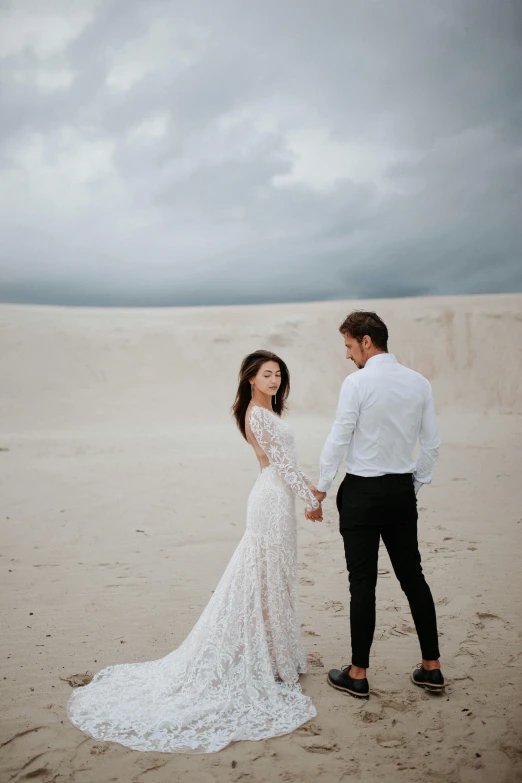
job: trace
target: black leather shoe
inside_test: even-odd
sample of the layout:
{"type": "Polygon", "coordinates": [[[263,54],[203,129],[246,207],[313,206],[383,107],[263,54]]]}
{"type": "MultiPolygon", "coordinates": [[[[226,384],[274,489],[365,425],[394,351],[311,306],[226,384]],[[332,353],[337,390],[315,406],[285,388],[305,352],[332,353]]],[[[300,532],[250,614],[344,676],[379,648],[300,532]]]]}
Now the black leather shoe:
{"type": "Polygon", "coordinates": [[[445,686],[444,678],[440,669],[426,670],[421,665],[413,671],[411,678],[413,683],[434,693],[440,693],[444,690],[445,686]]]}
{"type": "Polygon", "coordinates": [[[357,698],[369,698],[369,685],[367,679],[354,679],[349,674],[351,666],[346,666],[340,670],[334,669],[330,670],[327,676],[328,683],[333,687],[337,689],[345,692],[357,698]]]}

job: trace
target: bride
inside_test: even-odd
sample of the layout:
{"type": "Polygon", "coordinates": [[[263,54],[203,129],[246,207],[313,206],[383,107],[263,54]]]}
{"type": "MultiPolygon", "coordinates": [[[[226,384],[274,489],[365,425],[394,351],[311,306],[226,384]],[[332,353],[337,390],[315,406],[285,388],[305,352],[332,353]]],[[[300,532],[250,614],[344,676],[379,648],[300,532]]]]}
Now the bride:
{"type": "Polygon", "coordinates": [[[216,752],[236,740],[260,740],[289,733],[318,714],[310,698],[304,695],[298,682],[299,674],[306,672],[306,657],[300,638],[297,571],[295,495],[306,503],[309,517],[321,519],[321,506],[314,495],[315,487],[297,466],[292,429],[280,419],[290,389],[288,368],[277,355],[261,350],[247,356],[242,363],[233,411],[239,429],[256,454],[262,468],[248,499],[245,531],[211,599],[185,641],[166,657],[154,661],[110,666],[99,672],[89,684],[74,691],[68,703],[68,717],[78,728],[98,740],[113,741],[137,750],[192,753],[216,752]]]}

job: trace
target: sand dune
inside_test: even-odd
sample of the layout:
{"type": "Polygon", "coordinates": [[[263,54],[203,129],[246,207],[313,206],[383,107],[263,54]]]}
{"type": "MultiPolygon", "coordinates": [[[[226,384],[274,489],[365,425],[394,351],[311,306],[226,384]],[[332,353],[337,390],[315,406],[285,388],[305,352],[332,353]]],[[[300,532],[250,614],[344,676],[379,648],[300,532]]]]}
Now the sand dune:
{"type": "Polygon", "coordinates": [[[181,409],[188,419],[226,420],[241,357],[259,346],[278,352],[291,368],[293,384],[292,408],[297,412],[327,415],[335,405],[340,381],[348,371],[338,326],[351,306],[375,308],[389,324],[392,336],[390,347],[401,361],[426,375],[432,381],[439,410],[448,407],[479,412],[522,413],[522,297],[517,295],[350,302],[340,302],[224,308],[150,309],[142,310],[0,306],[4,392],[9,400],[9,418],[2,424],[17,433],[109,425],[162,424],[176,417],[181,409]]]}
{"type": "Polygon", "coordinates": [[[522,294],[217,308],[124,310],[0,305],[2,380],[0,431],[2,499],[1,593],[7,633],[2,637],[2,702],[0,780],[161,783],[223,781],[407,781],[512,783],[522,778],[521,709],[522,625],[518,609],[521,593],[522,294]],[[383,552],[378,593],[378,626],[372,658],[370,703],[361,704],[327,687],[325,670],[349,659],[348,588],[333,500],[326,500],[324,524],[299,522],[302,631],[311,664],[302,686],[318,706],[318,719],[289,736],[260,743],[237,743],[217,755],[193,757],[141,754],[86,738],[68,723],[63,710],[71,688],[60,677],[117,662],[159,658],[181,643],[207,601],[243,531],[246,498],[257,473],[256,461],[235,429],[229,415],[239,364],[244,354],[261,346],[281,354],[292,373],[291,415],[297,431],[302,465],[316,479],[318,455],[334,414],[340,381],[349,370],[337,326],[352,307],[377,309],[391,329],[390,347],[401,361],[425,374],[432,382],[444,443],[433,486],[422,491],[420,533],[423,562],[438,606],[444,669],[449,681],[446,697],[434,700],[408,683],[408,673],[420,657],[407,605],[383,552]]]}

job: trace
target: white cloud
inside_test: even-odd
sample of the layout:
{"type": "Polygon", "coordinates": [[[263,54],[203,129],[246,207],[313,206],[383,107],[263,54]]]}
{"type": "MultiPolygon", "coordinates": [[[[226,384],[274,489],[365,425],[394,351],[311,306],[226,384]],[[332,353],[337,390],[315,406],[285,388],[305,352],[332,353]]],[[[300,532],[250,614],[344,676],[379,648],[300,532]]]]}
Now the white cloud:
{"type": "Polygon", "coordinates": [[[392,149],[358,140],[349,142],[337,141],[330,136],[326,129],[297,129],[286,134],[286,144],[293,157],[293,167],[289,173],[274,176],[273,183],[276,187],[291,187],[296,184],[301,184],[317,190],[324,190],[336,185],[345,180],[364,185],[369,184],[383,191],[394,190],[393,184],[387,176],[387,170],[401,159],[401,155],[392,149]]]}
{"type": "Polygon", "coordinates": [[[168,114],[164,113],[149,117],[129,130],[128,136],[131,141],[138,140],[138,141],[145,140],[153,141],[162,138],[167,133],[168,118],[168,114]]]}
{"type": "Polygon", "coordinates": [[[127,91],[136,83],[150,73],[167,66],[176,73],[180,73],[199,60],[205,50],[209,36],[208,31],[193,25],[175,24],[165,20],[158,19],[152,23],[143,35],[126,43],[122,48],[112,50],[111,66],[106,78],[106,82],[109,88],[115,91],[127,91]]]}
{"type": "Polygon", "coordinates": [[[218,124],[219,129],[225,132],[228,132],[238,127],[244,126],[249,126],[261,134],[267,134],[280,132],[282,118],[277,106],[260,104],[262,105],[247,105],[219,117],[218,124]]]}
{"type": "Polygon", "coordinates": [[[42,61],[61,54],[64,50],[85,28],[92,19],[96,7],[101,0],[11,0],[2,8],[2,24],[0,28],[0,58],[7,58],[30,51],[42,61]]]}
{"type": "Polygon", "coordinates": [[[39,66],[13,69],[11,73],[4,72],[1,78],[4,83],[11,79],[19,83],[34,84],[40,91],[45,93],[70,89],[75,77],[76,72],[63,64],[58,64],[55,66],[39,66]]]}
{"type": "Polygon", "coordinates": [[[5,85],[11,81],[36,86],[42,93],[69,90],[77,72],[67,63],[66,50],[70,43],[74,41],[92,20],[98,0],[20,0],[16,2],[12,0],[3,10],[0,31],[0,59],[5,61],[2,68],[1,80],[5,85]]]}
{"type": "Polygon", "coordinates": [[[120,189],[118,177],[112,159],[115,146],[113,141],[106,139],[88,139],[72,127],[62,127],[50,138],[36,132],[26,135],[20,139],[11,156],[9,169],[4,170],[0,183],[0,204],[2,209],[19,209],[26,213],[56,216],[70,214],[89,206],[93,200],[92,187],[97,186],[96,198],[99,202],[114,199],[120,189]]]}

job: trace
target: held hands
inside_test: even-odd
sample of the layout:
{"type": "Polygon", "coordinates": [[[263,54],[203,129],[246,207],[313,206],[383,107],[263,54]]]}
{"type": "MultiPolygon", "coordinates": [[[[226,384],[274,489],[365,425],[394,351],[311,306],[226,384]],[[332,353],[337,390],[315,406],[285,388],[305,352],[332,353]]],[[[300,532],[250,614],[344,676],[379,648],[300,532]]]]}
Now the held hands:
{"type": "Polygon", "coordinates": [[[322,492],[316,489],[317,488],[312,488],[312,491],[317,500],[321,503],[323,502],[323,501],[326,497],[327,492],[322,492]]]}
{"type": "Polygon", "coordinates": [[[305,516],[308,520],[315,521],[323,521],[322,505],[321,504],[325,497],[327,493],[321,492],[314,487],[311,487],[311,491],[320,504],[318,508],[314,510],[315,509],[305,511],[305,516]]]}

